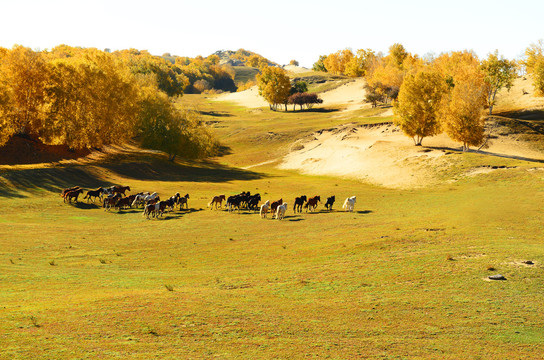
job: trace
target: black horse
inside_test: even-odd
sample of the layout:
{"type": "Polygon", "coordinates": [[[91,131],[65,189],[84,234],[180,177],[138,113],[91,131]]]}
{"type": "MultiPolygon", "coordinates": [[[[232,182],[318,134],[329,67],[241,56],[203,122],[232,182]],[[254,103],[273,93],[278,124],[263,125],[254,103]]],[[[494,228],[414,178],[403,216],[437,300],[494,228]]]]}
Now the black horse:
{"type": "Polygon", "coordinates": [[[303,205],[307,200],[306,194],[301,196],[296,198],[294,202],[294,206],[293,209],[294,213],[296,213],[298,208],[298,212],[302,212],[302,207],[303,205]]]}
{"type": "Polygon", "coordinates": [[[335,201],[335,197],[334,195],[332,196],[327,198],[327,200],[325,204],[325,208],[329,210],[329,211],[332,210],[332,207],[335,201]]]}

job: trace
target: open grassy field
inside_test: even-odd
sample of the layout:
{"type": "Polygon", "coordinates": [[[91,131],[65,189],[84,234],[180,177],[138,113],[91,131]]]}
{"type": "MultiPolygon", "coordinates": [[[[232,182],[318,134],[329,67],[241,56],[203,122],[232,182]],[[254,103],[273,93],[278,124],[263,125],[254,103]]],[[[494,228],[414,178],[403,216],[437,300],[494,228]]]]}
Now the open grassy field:
{"type": "Polygon", "coordinates": [[[372,123],[391,121],[391,117],[379,117],[380,109],[360,110],[347,119],[335,109],[290,113],[235,107],[191,94],[180,101],[200,112],[225,147],[225,155],[209,161],[172,163],[160,154],[127,150],[114,152],[105,158],[50,164],[0,167],[0,353],[1,359],[212,359],[362,359],[540,359],[544,357],[543,236],[544,170],[541,162],[487,156],[475,153],[455,154],[455,164],[441,185],[426,188],[395,190],[341,178],[302,175],[292,171],[279,171],[275,166],[296,138],[349,122],[372,123]],[[64,204],[59,194],[61,188],[77,185],[90,189],[112,184],[130,185],[132,191],[158,191],[163,198],[178,192],[190,194],[189,209],[165,214],[162,219],[146,220],[139,209],[105,211],[93,203],[64,204]],[[284,221],[264,219],[251,212],[230,213],[206,208],[213,195],[244,192],[261,193],[263,200],[284,198],[290,208],[284,221]],[[293,199],[301,195],[337,196],[333,211],[292,214],[293,199]],[[466,170],[483,166],[506,168],[472,177],[456,176],[466,170]],[[358,196],[354,213],[340,211],[344,198],[358,196]],[[507,281],[488,281],[488,275],[503,274],[507,281]]]}

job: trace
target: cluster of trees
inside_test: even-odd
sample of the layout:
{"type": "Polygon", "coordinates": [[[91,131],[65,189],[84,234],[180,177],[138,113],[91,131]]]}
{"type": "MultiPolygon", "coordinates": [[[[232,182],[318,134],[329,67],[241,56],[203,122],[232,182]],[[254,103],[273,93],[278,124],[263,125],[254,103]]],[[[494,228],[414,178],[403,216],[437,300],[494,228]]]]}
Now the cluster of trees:
{"type": "Polygon", "coordinates": [[[416,145],[420,145],[424,137],[436,135],[444,130],[450,138],[463,144],[463,150],[467,150],[471,146],[481,145],[485,138],[484,134],[485,118],[482,113],[487,106],[490,116],[497,91],[504,87],[510,88],[516,76],[516,64],[501,57],[496,53],[490,54],[486,60],[480,61],[474,53],[466,51],[461,51],[443,54],[429,63],[422,66],[407,74],[400,88],[398,98],[394,105],[398,116],[397,123],[406,135],[413,137],[416,145]]]}
{"type": "MultiPolygon", "coordinates": [[[[484,139],[484,118],[482,114],[484,108],[488,108],[491,116],[497,92],[502,88],[510,89],[517,74],[518,64],[501,56],[496,51],[481,62],[474,53],[466,51],[443,54],[436,58],[432,56],[424,58],[411,54],[400,44],[393,44],[386,55],[367,49],[360,49],[355,54],[348,49],[321,56],[314,65],[314,70],[324,71],[354,77],[364,77],[367,82],[365,100],[373,105],[393,103],[398,117],[398,124],[407,135],[413,137],[416,145],[420,145],[423,138],[445,131],[452,139],[462,142],[464,149],[481,144],[484,139]]],[[[541,42],[527,49],[527,59],[525,63],[527,70],[535,75],[535,84],[538,92],[538,71],[542,71],[542,91],[544,95],[544,43],[541,42]]]]}
{"type": "Polygon", "coordinates": [[[15,46],[11,49],[0,48],[0,145],[5,144],[14,134],[42,140],[46,144],[64,144],[75,149],[100,147],[106,144],[119,144],[133,138],[139,139],[144,146],[168,152],[172,160],[177,155],[196,157],[211,155],[219,146],[195,116],[176,108],[171,96],[180,96],[190,83],[187,76],[174,70],[167,61],[159,57],[154,57],[145,52],[130,50],[113,53],[92,49],[75,48],[62,45],[48,51],[36,51],[20,46],[15,46]]]}
{"type": "Polygon", "coordinates": [[[292,103],[294,112],[296,105],[300,105],[301,111],[305,105],[309,110],[315,104],[319,104],[323,102],[316,93],[308,93],[308,88],[306,83],[302,81],[295,83],[292,87],[291,81],[285,70],[279,67],[270,67],[268,66],[261,69],[261,73],[257,75],[257,82],[259,93],[269,104],[271,110],[278,110],[284,104],[286,112],[288,110],[287,105],[292,103]]]}

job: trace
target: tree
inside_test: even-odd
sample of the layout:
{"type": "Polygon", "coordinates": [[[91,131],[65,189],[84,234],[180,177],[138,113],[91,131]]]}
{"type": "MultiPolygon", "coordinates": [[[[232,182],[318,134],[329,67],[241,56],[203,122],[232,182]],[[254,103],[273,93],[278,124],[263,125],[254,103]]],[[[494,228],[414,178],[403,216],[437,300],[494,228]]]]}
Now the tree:
{"type": "Polygon", "coordinates": [[[279,104],[284,104],[287,111],[287,103],[291,88],[290,80],[285,71],[278,67],[265,67],[260,74],[257,75],[257,83],[260,95],[264,97],[266,101],[270,104],[270,108],[276,110],[279,104]]]}
{"type": "Polygon", "coordinates": [[[351,61],[354,56],[351,50],[347,49],[337,51],[337,52],[329,55],[324,59],[323,63],[327,70],[327,72],[334,74],[343,75],[345,72],[346,65],[351,61]]]}
{"type": "Polygon", "coordinates": [[[21,46],[14,46],[11,50],[5,51],[0,66],[0,102],[2,117],[0,124],[1,130],[0,143],[4,143],[14,134],[19,134],[27,136],[39,136],[44,116],[45,92],[48,74],[48,69],[43,54],[21,46]]]}
{"type": "Polygon", "coordinates": [[[308,86],[306,82],[304,81],[296,81],[294,85],[291,89],[290,93],[292,94],[297,93],[304,93],[308,91],[308,86]]]}
{"type": "Polygon", "coordinates": [[[47,89],[47,114],[41,134],[42,139],[50,143],[57,141],[77,149],[84,148],[99,147],[105,144],[121,143],[132,137],[137,109],[136,104],[138,100],[138,84],[135,77],[128,68],[111,54],[93,49],[86,49],[77,56],[52,60],[50,64],[50,78],[47,89]]]}
{"type": "Polygon", "coordinates": [[[439,134],[441,129],[439,115],[442,99],[446,91],[446,83],[440,74],[436,72],[426,71],[421,71],[417,73],[406,77],[400,89],[397,101],[395,103],[395,111],[398,117],[395,122],[407,136],[412,137],[416,146],[421,145],[423,138],[439,134]]]}
{"type": "Polygon", "coordinates": [[[492,114],[493,107],[495,104],[495,98],[498,91],[505,87],[509,90],[513,86],[513,82],[516,77],[516,72],[517,66],[515,61],[511,61],[502,57],[499,58],[498,49],[493,53],[488,55],[487,59],[482,61],[482,69],[485,75],[484,80],[488,85],[487,104],[489,107],[489,115],[492,114]]]}
{"type": "Polygon", "coordinates": [[[299,62],[296,60],[291,60],[289,64],[291,65],[298,66],[299,66],[299,62]]]}
{"type": "Polygon", "coordinates": [[[484,79],[484,73],[475,54],[468,51],[445,53],[435,60],[434,67],[443,77],[448,85],[449,89],[445,97],[445,102],[441,109],[441,116],[443,120],[445,131],[452,140],[463,142],[463,151],[469,150],[469,146],[479,146],[484,140],[484,131],[485,119],[481,116],[487,101],[488,85],[484,79]]]}
{"type": "Polygon", "coordinates": [[[346,64],[344,74],[347,76],[356,77],[365,76],[373,61],[375,57],[374,51],[370,49],[359,49],[356,56],[355,56],[346,64]]]}
{"type": "Polygon", "coordinates": [[[297,92],[293,94],[288,98],[288,103],[293,105],[293,112],[295,109],[296,105],[299,105],[302,111],[304,105],[310,110],[314,104],[319,104],[323,103],[323,100],[319,98],[317,94],[313,93],[305,93],[297,92]]]}
{"type": "Polygon", "coordinates": [[[537,44],[531,44],[531,46],[525,50],[526,59],[522,62],[525,66],[528,73],[533,75],[534,86],[536,94],[544,97],[544,40],[540,39],[537,44]]]}
{"type": "Polygon", "coordinates": [[[320,55],[318,61],[316,61],[313,65],[312,69],[315,71],[327,72],[327,70],[324,64],[324,60],[328,57],[325,55],[320,55]]]}

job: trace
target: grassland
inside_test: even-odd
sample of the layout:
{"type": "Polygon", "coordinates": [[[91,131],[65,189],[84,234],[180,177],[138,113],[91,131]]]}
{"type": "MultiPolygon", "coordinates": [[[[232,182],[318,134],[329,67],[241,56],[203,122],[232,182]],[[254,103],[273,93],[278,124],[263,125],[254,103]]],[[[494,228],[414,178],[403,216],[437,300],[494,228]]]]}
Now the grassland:
{"type": "Polygon", "coordinates": [[[0,167],[0,245],[0,358],[13,359],[129,359],[257,359],[266,358],[289,359],[328,358],[335,359],[541,359],[544,353],[542,292],[544,255],[542,244],[544,217],[542,213],[544,172],[541,163],[460,153],[453,173],[484,165],[512,168],[472,177],[460,177],[429,189],[393,190],[351,180],[278,171],[274,166],[295,138],[351,121],[360,123],[385,121],[374,112],[359,111],[351,118],[339,117],[335,109],[294,113],[253,110],[211,102],[197,95],[184,97],[182,101],[201,112],[225,147],[225,155],[205,162],[169,162],[159,154],[125,151],[95,161],[0,167]],[[109,184],[128,184],[135,191],[156,191],[165,196],[190,193],[189,210],[166,214],[163,219],[145,220],[138,209],[107,212],[93,203],[63,204],[58,190],[73,184],[91,188],[109,184]],[[209,210],[206,206],[212,195],[237,193],[243,191],[260,192],[264,200],[284,198],[291,206],[295,195],[336,195],[335,211],[296,215],[289,211],[285,221],[263,220],[251,212],[234,213],[209,210]],[[342,199],[355,194],[358,200],[354,214],[340,211],[342,199]],[[503,273],[507,281],[486,281],[488,275],[503,273]]]}

